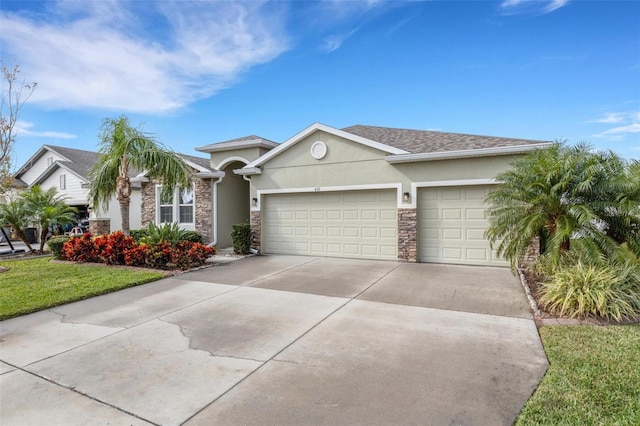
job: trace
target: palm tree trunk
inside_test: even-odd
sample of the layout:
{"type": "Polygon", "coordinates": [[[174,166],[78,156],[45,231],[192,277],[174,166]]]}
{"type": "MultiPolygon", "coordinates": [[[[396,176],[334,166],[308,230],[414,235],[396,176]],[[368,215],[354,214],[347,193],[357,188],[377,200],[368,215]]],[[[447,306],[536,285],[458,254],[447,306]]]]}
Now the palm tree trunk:
{"type": "Polygon", "coordinates": [[[117,179],[117,198],[119,202],[120,206],[121,220],[121,224],[122,232],[126,235],[130,235],[130,219],[129,215],[130,205],[130,199],[131,189],[130,182],[128,177],[119,176],[117,179]]]}
{"type": "Polygon", "coordinates": [[[15,232],[17,237],[25,244],[30,254],[34,251],[30,244],[29,245],[28,239],[26,234],[23,230],[19,228],[15,228],[15,232]]]}
{"type": "Polygon", "coordinates": [[[49,230],[48,227],[42,227],[40,238],[40,250],[39,248],[40,253],[44,253],[44,246],[46,241],[46,237],[48,233],[49,230]]]}

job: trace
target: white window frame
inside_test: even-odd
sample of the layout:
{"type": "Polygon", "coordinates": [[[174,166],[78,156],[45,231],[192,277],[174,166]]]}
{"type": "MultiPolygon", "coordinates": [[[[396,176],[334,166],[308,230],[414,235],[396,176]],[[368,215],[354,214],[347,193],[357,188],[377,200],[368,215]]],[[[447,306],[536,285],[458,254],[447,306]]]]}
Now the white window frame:
{"type": "Polygon", "coordinates": [[[59,177],[59,189],[62,190],[66,190],[66,174],[61,174],[59,177]]]}
{"type": "Polygon", "coordinates": [[[156,185],[156,223],[159,225],[166,223],[177,223],[181,228],[189,230],[195,230],[195,219],[196,201],[195,186],[192,186],[193,194],[193,199],[191,204],[180,204],[180,188],[174,188],[172,200],[172,204],[161,204],[162,185],[156,185]],[[192,218],[192,222],[180,222],[180,206],[193,206],[192,218]],[[172,208],[172,222],[161,222],[161,207],[165,207],[170,205],[172,208]]]}

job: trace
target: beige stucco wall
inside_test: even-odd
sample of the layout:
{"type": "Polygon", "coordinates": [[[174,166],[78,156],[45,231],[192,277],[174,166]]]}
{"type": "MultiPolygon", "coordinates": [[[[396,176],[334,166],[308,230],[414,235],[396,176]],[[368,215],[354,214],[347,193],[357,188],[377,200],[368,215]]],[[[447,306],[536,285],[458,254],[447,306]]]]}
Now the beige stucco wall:
{"type": "Polygon", "coordinates": [[[243,167],[242,163],[234,162],[229,164],[225,170],[226,174],[224,178],[217,184],[217,205],[215,206],[217,213],[217,233],[216,246],[220,248],[227,248],[233,246],[231,235],[232,229],[232,225],[240,223],[249,223],[250,209],[249,184],[242,176],[236,175],[231,170],[243,167]]]}
{"type": "Polygon", "coordinates": [[[391,164],[384,160],[388,153],[336,136],[319,131],[312,134],[271,159],[261,166],[262,174],[252,176],[251,197],[257,197],[257,191],[280,189],[315,188],[320,191],[334,187],[391,184],[401,185],[403,192],[411,192],[411,182],[450,181],[476,179],[492,179],[498,173],[507,169],[516,156],[499,156],[417,162],[413,163],[391,164]],[[314,159],[310,153],[311,145],[317,141],[322,141],[327,145],[328,151],[326,157],[320,160],[314,159]]]}

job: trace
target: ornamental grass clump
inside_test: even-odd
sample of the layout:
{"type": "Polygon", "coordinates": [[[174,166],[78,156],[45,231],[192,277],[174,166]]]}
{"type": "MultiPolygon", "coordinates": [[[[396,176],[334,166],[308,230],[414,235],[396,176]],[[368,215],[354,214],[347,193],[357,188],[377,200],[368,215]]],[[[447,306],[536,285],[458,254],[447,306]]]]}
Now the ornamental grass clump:
{"type": "Polygon", "coordinates": [[[630,318],[640,315],[640,273],[638,265],[632,262],[588,265],[579,260],[574,264],[561,267],[549,278],[541,284],[541,295],[540,300],[546,310],[553,314],[566,315],[572,318],[594,316],[619,321],[625,318],[630,318]]]}

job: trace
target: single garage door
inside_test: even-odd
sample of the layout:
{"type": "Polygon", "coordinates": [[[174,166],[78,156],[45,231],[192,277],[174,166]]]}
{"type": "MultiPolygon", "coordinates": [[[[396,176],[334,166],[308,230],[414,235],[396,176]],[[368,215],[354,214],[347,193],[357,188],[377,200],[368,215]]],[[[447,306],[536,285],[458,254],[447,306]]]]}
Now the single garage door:
{"type": "Polygon", "coordinates": [[[489,243],[484,237],[484,233],[488,225],[485,215],[484,199],[491,190],[491,186],[479,186],[421,188],[418,193],[418,217],[419,257],[421,262],[500,266],[508,266],[508,262],[498,256],[490,247],[489,243]]]}
{"type": "Polygon", "coordinates": [[[397,206],[395,190],[369,190],[365,191],[349,191],[287,194],[272,194],[264,196],[263,205],[262,248],[265,253],[377,259],[397,260],[397,206]]]}

